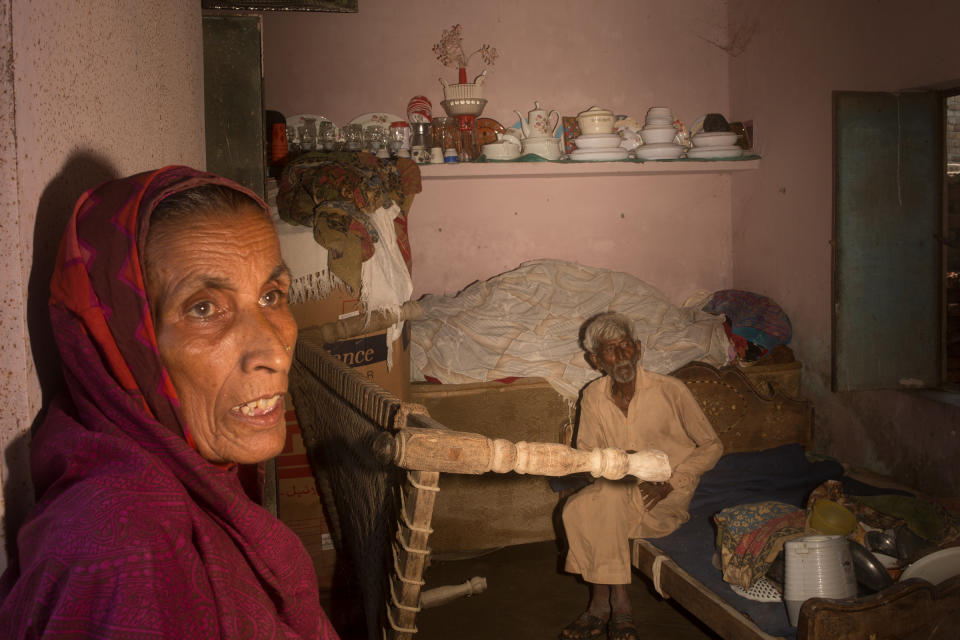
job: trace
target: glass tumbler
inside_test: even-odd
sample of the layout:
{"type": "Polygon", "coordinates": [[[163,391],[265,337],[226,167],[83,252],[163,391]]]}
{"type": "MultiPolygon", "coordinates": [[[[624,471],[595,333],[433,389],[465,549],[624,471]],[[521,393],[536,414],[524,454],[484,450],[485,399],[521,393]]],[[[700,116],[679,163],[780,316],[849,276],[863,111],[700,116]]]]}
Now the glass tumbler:
{"type": "Polygon", "coordinates": [[[363,146],[365,150],[375,154],[381,147],[385,146],[386,140],[386,133],[384,129],[381,125],[369,125],[364,129],[363,140],[363,146]]]}
{"type": "Polygon", "coordinates": [[[476,160],[480,155],[477,135],[476,120],[475,116],[457,116],[456,121],[458,132],[459,143],[457,147],[459,160],[461,162],[470,162],[476,160]]]}
{"type": "Polygon", "coordinates": [[[392,155],[397,155],[402,148],[409,148],[411,136],[409,123],[402,121],[396,121],[391,124],[389,132],[389,140],[388,142],[392,155]]]}
{"type": "Polygon", "coordinates": [[[301,128],[301,146],[304,151],[311,151],[316,149],[317,136],[316,121],[314,118],[303,118],[304,123],[301,128]]]}
{"type": "Polygon", "coordinates": [[[318,126],[318,133],[317,148],[327,151],[332,151],[336,149],[337,136],[336,127],[332,121],[321,121],[318,126]]]}
{"type": "Polygon", "coordinates": [[[444,150],[452,148],[457,150],[458,144],[457,122],[452,118],[448,117],[435,117],[432,122],[432,135],[433,139],[432,146],[439,147],[444,150]]]}
{"type": "Polygon", "coordinates": [[[362,125],[358,124],[348,124],[343,129],[344,141],[348,150],[354,151],[358,151],[362,150],[364,141],[363,139],[364,133],[362,125]]]}

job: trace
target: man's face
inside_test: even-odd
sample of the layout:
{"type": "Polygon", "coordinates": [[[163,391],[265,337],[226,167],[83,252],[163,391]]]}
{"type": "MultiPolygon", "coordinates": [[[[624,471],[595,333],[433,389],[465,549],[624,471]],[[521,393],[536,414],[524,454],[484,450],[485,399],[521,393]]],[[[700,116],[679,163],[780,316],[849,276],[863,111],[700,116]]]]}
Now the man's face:
{"type": "Polygon", "coordinates": [[[597,353],[592,356],[594,365],[609,375],[616,382],[622,384],[627,383],[635,379],[637,371],[637,366],[640,351],[637,342],[625,336],[613,339],[601,340],[597,348],[597,353]]]}

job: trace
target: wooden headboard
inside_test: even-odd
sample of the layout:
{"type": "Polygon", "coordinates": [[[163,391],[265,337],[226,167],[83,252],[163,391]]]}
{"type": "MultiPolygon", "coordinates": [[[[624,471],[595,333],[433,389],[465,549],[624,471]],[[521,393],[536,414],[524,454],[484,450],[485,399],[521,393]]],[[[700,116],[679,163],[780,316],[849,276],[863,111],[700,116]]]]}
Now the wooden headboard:
{"type": "Polygon", "coordinates": [[[767,394],[759,394],[737,367],[729,366],[718,369],[705,363],[693,362],[682,367],[671,374],[687,384],[722,441],[725,453],[766,449],[789,443],[799,443],[808,448],[812,440],[813,408],[810,402],[788,397],[771,388],[767,394]]]}

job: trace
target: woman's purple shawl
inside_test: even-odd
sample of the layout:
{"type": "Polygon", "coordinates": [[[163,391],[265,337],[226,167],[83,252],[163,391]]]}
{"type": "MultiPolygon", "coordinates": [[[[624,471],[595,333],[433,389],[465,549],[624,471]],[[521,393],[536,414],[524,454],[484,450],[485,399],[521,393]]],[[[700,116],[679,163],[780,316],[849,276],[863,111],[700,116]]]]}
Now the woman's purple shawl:
{"type": "Polygon", "coordinates": [[[51,406],[32,442],[32,469],[38,502],[18,536],[18,554],[0,582],[0,636],[7,638],[338,638],[320,605],[313,563],[295,534],[244,494],[235,468],[224,469],[206,461],[188,444],[177,398],[157,355],[156,341],[143,287],[140,255],[150,212],[162,197],[201,184],[220,183],[244,190],[223,179],[182,167],[171,167],[102,185],[81,197],[65,235],[51,287],[51,315],[69,392],[51,406]]]}

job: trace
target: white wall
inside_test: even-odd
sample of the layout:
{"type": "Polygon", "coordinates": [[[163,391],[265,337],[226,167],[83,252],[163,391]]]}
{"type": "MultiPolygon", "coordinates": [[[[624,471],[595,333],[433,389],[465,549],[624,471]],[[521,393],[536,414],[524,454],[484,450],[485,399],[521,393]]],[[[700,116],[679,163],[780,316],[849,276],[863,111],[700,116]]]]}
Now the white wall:
{"type": "Polygon", "coordinates": [[[731,105],[735,112],[754,119],[763,159],[759,171],[733,177],[733,279],[736,287],[766,292],[782,304],[792,319],[795,340],[792,346],[804,362],[804,394],[815,402],[817,414],[815,432],[819,448],[841,459],[882,472],[939,496],[960,493],[960,468],[956,464],[956,453],[960,448],[960,408],[919,394],[899,391],[832,394],[831,390],[831,254],[833,195],[832,91],[895,91],[939,85],[960,87],[960,62],[956,32],[960,19],[960,3],[931,0],[907,3],[896,0],[813,0],[806,2],[765,2],[738,0],[730,2],[731,40],[741,43],[737,55],[731,57],[731,105]]]}
{"type": "MultiPolygon", "coordinates": [[[[167,0],[161,4],[132,0],[0,0],[0,57],[5,72],[0,80],[0,251],[0,403],[5,408],[0,417],[0,517],[7,526],[0,535],[20,521],[33,500],[29,476],[29,430],[59,374],[46,315],[47,286],[62,229],[80,192],[102,181],[168,164],[204,165],[201,19],[198,0],[167,0]]],[[[0,554],[0,570],[6,565],[6,554],[0,554]]]]}
{"type": "MultiPolygon", "coordinates": [[[[666,3],[659,0],[493,0],[481,3],[446,0],[411,0],[400,5],[384,0],[362,0],[358,14],[307,14],[269,13],[264,15],[264,64],[267,107],[290,115],[309,113],[322,115],[341,125],[366,112],[383,111],[404,116],[408,99],[421,93],[433,102],[434,112],[443,115],[441,77],[455,83],[458,71],[440,65],[431,48],[453,24],[462,24],[464,45],[469,52],[487,42],[501,52],[485,83],[485,115],[509,127],[538,102],[569,117],[596,104],[642,120],[649,106],[668,106],[687,123],[708,112],[729,113],[727,52],[720,47],[726,42],[727,8],[721,0],[687,0],[666,3]]],[[[427,293],[453,293],[477,279],[485,279],[535,258],[557,258],[629,272],[656,286],[678,303],[695,291],[729,287],[732,271],[731,255],[730,176],[703,174],[694,176],[598,177],[426,181],[408,219],[413,256],[414,297],[427,293]]],[[[468,68],[471,80],[481,69],[477,57],[468,68]]]]}

